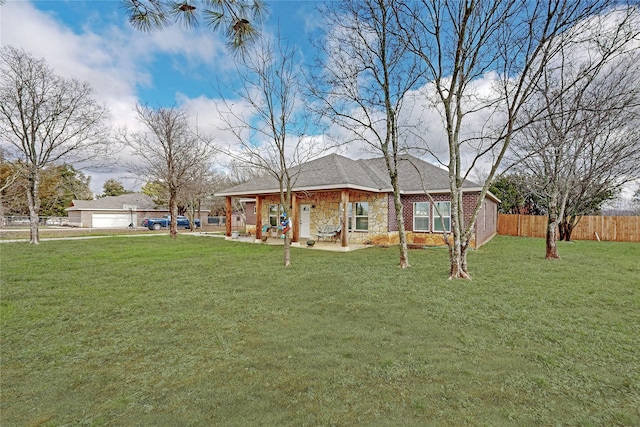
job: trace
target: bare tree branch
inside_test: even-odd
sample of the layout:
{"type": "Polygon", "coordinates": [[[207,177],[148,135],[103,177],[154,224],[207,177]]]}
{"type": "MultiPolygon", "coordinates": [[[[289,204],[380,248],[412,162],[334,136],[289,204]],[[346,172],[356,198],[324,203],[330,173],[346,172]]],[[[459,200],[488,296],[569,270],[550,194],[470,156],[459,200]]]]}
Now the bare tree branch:
{"type": "Polygon", "coordinates": [[[128,135],[125,131],[121,136],[123,143],[130,147],[134,155],[143,161],[140,163],[130,162],[129,169],[138,175],[145,176],[151,181],[156,181],[162,184],[167,190],[169,194],[169,210],[171,215],[170,228],[170,234],[172,238],[177,238],[177,230],[176,221],[178,213],[178,201],[182,191],[192,185],[193,181],[201,178],[200,174],[206,170],[214,155],[214,148],[211,139],[199,134],[190,128],[185,111],[175,108],[164,108],[154,109],[146,106],[136,105],[135,110],[139,121],[145,126],[146,130],[128,135]]]}
{"type": "MultiPolygon", "coordinates": [[[[237,109],[230,100],[224,98],[224,108],[218,110],[226,126],[223,130],[231,132],[235,138],[237,145],[228,147],[224,152],[231,158],[248,166],[260,170],[276,179],[280,188],[280,201],[286,212],[292,204],[292,190],[295,184],[297,166],[307,161],[322,150],[322,146],[311,144],[306,133],[310,121],[302,98],[301,75],[297,61],[296,50],[280,39],[273,41],[262,38],[255,51],[246,59],[244,68],[239,70],[241,88],[234,91],[237,98],[249,108],[237,109]]],[[[285,233],[284,264],[290,265],[290,238],[285,233]]]]}
{"type": "Polygon", "coordinates": [[[114,144],[110,141],[109,132],[104,123],[108,116],[108,110],[93,99],[91,86],[74,79],[66,79],[55,75],[43,60],[36,59],[23,50],[7,46],[0,49],[0,140],[7,154],[23,162],[29,187],[27,193],[30,213],[31,231],[30,243],[39,244],[38,219],[40,204],[38,195],[42,170],[48,166],[62,161],[95,163],[106,160],[109,154],[114,151],[114,144]]]}
{"type": "MultiPolygon", "coordinates": [[[[440,161],[448,167],[452,204],[452,228],[454,249],[450,259],[452,278],[469,278],[466,255],[475,223],[486,193],[516,132],[529,123],[520,120],[547,67],[551,66],[563,47],[579,41],[593,22],[617,11],[610,8],[616,3],[605,0],[577,1],[571,0],[552,0],[541,2],[514,0],[491,2],[469,0],[454,2],[435,0],[421,0],[414,2],[395,1],[393,5],[409,48],[416,55],[420,57],[428,71],[428,80],[432,81],[433,99],[443,121],[448,147],[447,158],[440,161]],[[473,168],[481,163],[487,164],[488,173],[470,220],[466,222],[462,203],[462,184],[473,168]],[[493,82],[491,90],[482,92],[476,84],[482,79],[493,82]],[[484,121],[488,124],[479,131],[468,125],[474,119],[484,121]]],[[[629,39],[629,32],[621,26],[619,44],[629,39]]],[[[622,12],[636,13],[635,9],[621,7],[622,12]]],[[[532,120],[537,119],[539,113],[527,116],[532,120]]],[[[431,141],[424,141],[427,148],[431,141]]]]}
{"type": "Polygon", "coordinates": [[[401,120],[406,95],[423,79],[423,71],[399,34],[398,23],[392,12],[392,1],[384,0],[349,1],[332,3],[322,11],[327,29],[322,52],[326,58],[321,66],[319,75],[312,78],[311,92],[318,101],[315,111],[348,132],[347,141],[358,141],[365,144],[370,150],[384,157],[393,189],[395,210],[400,242],[400,268],[410,267],[398,177],[400,155],[406,147],[404,143],[408,125],[401,120]]]}

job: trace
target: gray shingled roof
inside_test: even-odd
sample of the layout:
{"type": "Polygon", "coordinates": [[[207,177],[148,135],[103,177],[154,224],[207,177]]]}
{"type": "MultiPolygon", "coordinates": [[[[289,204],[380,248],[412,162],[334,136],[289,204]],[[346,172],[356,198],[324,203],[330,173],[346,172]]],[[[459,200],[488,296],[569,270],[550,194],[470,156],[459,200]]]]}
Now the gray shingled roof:
{"type": "Polygon", "coordinates": [[[67,208],[67,210],[123,210],[123,205],[135,205],[138,210],[155,210],[156,208],[152,198],[142,193],[132,193],[118,196],[108,196],[94,200],[73,200],[71,207],[67,208]]]}
{"type": "MultiPolygon", "coordinates": [[[[307,162],[292,170],[294,177],[293,191],[305,191],[339,189],[348,188],[376,192],[392,192],[391,184],[384,158],[380,158],[353,160],[337,154],[332,154],[307,162]]],[[[399,181],[402,193],[423,193],[422,179],[427,191],[449,191],[448,172],[413,156],[404,155],[399,166],[399,181]]],[[[278,181],[273,176],[264,176],[248,182],[217,192],[216,196],[249,196],[260,194],[279,193],[278,181]]],[[[465,181],[463,188],[471,188],[480,187],[476,183],[465,181]]]]}

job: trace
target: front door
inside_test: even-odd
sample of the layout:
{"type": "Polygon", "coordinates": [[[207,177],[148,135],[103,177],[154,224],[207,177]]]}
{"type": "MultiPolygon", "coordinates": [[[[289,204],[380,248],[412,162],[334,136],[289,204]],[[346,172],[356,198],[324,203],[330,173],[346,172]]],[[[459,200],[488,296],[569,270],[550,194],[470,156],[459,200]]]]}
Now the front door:
{"type": "Polygon", "coordinates": [[[300,215],[299,222],[300,238],[310,238],[310,213],[311,205],[307,204],[300,204],[300,215]]]}

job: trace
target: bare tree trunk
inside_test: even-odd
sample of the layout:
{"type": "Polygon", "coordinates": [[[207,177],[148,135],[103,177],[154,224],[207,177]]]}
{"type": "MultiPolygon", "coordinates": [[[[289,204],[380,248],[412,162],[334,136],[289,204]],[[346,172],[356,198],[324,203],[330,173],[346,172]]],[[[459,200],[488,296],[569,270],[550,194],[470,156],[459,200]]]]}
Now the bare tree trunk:
{"type": "Polygon", "coordinates": [[[566,220],[559,222],[558,227],[558,237],[560,241],[564,240],[565,239],[566,229],[566,220]]]}
{"type": "Polygon", "coordinates": [[[450,259],[450,272],[449,279],[459,278],[468,279],[472,279],[468,273],[467,268],[467,251],[465,246],[461,245],[459,239],[455,239],[452,245],[449,249],[450,259]]]}
{"type": "Polygon", "coordinates": [[[571,241],[572,233],[577,225],[581,217],[576,215],[566,216],[566,214],[562,222],[560,222],[560,240],[571,241]]]}
{"type": "Polygon", "coordinates": [[[40,207],[39,190],[39,184],[40,178],[38,173],[32,172],[29,177],[29,188],[27,192],[27,197],[30,216],[30,243],[38,245],[40,241],[39,234],[39,211],[40,207]]]}
{"type": "Polygon", "coordinates": [[[408,254],[408,250],[406,234],[404,226],[403,209],[400,194],[398,183],[397,174],[392,179],[392,184],[394,192],[394,203],[396,218],[400,241],[399,244],[400,256],[399,267],[403,269],[410,267],[408,254]]]}
{"type": "Polygon", "coordinates": [[[290,251],[290,240],[287,231],[284,235],[284,266],[288,266],[291,264],[290,251]]]}
{"type": "Polygon", "coordinates": [[[571,241],[571,235],[573,230],[573,226],[571,222],[565,218],[564,220],[559,223],[559,240],[562,241],[571,241]]]}
{"type": "MultiPolygon", "coordinates": [[[[463,221],[464,216],[462,208],[462,190],[461,186],[458,182],[457,175],[458,173],[453,165],[459,164],[453,156],[450,159],[450,169],[449,176],[451,192],[451,230],[453,237],[453,243],[447,238],[447,244],[449,245],[450,259],[450,279],[471,279],[467,269],[466,251],[468,243],[463,232],[464,226],[463,221]]],[[[443,222],[442,227],[446,231],[443,222]]]]}
{"type": "Polygon", "coordinates": [[[177,216],[178,212],[177,201],[177,191],[172,189],[170,190],[169,209],[170,213],[169,232],[171,239],[177,239],[177,216]]]}
{"type": "Polygon", "coordinates": [[[557,252],[557,238],[556,234],[558,229],[558,221],[557,214],[550,212],[547,226],[546,239],[546,259],[558,259],[560,258],[557,252]]]}
{"type": "MultiPolygon", "coordinates": [[[[460,237],[461,233],[453,233],[453,242],[449,244],[450,272],[449,279],[472,279],[467,270],[467,245],[463,245],[460,237]]],[[[454,220],[452,214],[452,224],[454,220]]]]}
{"type": "Polygon", "coordinates": [[[469,279],[471,278],[468,272],[467,259],[467,253],[468,245],[462,245],[461,248],[461,265],[462,271],[466,274],[465,278],[469,279]]]}

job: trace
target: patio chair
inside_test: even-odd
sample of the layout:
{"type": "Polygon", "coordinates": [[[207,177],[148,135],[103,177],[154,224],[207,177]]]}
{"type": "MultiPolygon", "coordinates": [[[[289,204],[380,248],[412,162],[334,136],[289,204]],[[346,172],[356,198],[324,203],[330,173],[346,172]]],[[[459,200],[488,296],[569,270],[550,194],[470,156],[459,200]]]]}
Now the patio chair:
{"type": "Polygon", "coordinates": [[[318,232],[315,234],[319,242],[322,239],[330,239],[337,242],[337,238],[340,234],[341,228],[342,227],[333,225],[323,225],[318,228],[318,232]]]}

